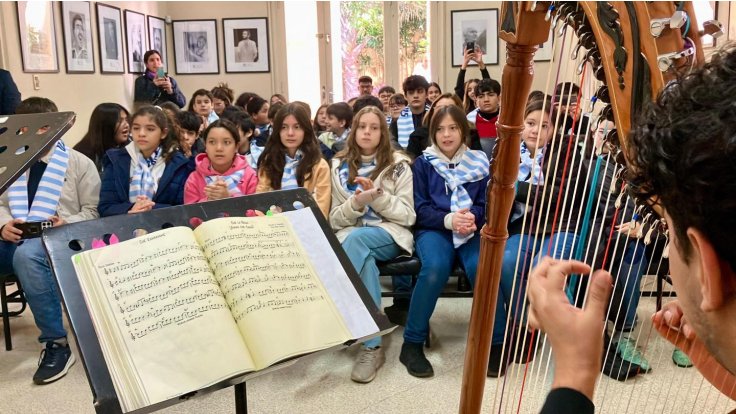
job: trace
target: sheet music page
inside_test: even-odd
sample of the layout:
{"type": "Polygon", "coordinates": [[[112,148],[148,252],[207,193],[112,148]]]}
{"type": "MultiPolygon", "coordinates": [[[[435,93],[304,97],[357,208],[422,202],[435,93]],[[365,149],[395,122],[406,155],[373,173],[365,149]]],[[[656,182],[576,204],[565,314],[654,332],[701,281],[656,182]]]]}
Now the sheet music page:
{"type": "Polygon", "coordinates": [[[343,343],[351,338],[350,333],[311,264],[288,219],[281,215],[258,217],[237,217],[214,219],[201,224],[194,232],[208,259],[211,267],[254,360],[258,369],[266,367],[280,360],[343,343]]]}
{"type": "Polygon", "coordinates": [[[289,219],[306,252],[324,285],[344,319],[352,337],[356,339],[377,333],[379,329],[374,320],[363,303],[326,237],[316,237],[322,233],[322,229],[310,209],[305,208],[286,212],[282,214],[289,219]]]}
{"type": "MultiPolygon", "coordinates": [[[[114,342],[103,347],[109,349],[105,357],[120,358],[123,363],[122,371],[129,371],[130,377],[115,386],[119,396],[126,394],[132,383],[137,383],[147,396],[148,404],[156,403],[254,369],[254,364],[206,260],[190,229],[185,227],[175,227],[75,256],[74,261],[86,297],[93,291],[107,300],[88,301],[88,306],[99,308],[92,312],[101,342],[110,334],[114,334],[114,342]],[[113,327],[110,333],[99,331],[102,326],[113,327]],[[100,321],[101,312],[108,320],[100,321]]],[[[119,381],[127,375],[117,374],[119,381]]],[[[124,407],[131,410],[140,407],[124,407]]]]}

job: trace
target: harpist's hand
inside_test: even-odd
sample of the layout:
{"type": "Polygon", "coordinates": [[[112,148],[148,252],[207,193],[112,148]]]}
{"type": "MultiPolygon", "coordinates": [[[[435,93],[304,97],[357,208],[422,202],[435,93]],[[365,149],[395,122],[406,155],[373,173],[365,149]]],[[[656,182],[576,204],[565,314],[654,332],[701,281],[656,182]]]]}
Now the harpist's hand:
{"type": "Polygon", "coordinates": [[[553,388],[567,387],[577,390],[592,400],[596,381],[600,371],[602,360],[604,319],[610,293],[612,289],[610,274],[604,271],[598,271],[593,274],[588,299],[584,310],[571,305],[564,291],[566,277],[571,274],[588,274],[591,269],[585,263],[570,260],[560,261],[546,257],[530,274],[528,291],[530,303],[529,323],[532,328],[542,330],[548,335],[555,358],[555,373],[553,388]]]}
{"type": "Polygon", "coordinates": [[[662,336],[689,356],[693,363],[707,380],[718,389],[732,399],[736,399],[736,377],[730,373],[717,361],[697,335],[694,329],[687,321],[680,306],[679,302],[675,300],[663,306],[663,308],[652,316],[653,325],[662,336]]]}

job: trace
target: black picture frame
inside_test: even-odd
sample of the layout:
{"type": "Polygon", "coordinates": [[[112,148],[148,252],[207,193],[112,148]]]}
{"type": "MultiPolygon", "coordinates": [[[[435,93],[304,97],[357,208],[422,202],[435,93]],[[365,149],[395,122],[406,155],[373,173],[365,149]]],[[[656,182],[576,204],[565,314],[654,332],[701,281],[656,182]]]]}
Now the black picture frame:
{"type": "Polygon", "coordinates": [[[143,56],[148,49],[147,44],[147,31],[145,21],[145,15],[141,13],[127,9],[124,10],[125,26],[125,33],[127,56],[127,67],[128,73],[137,74],[141,74],[145,72],[145,63],[143,60],[143,56]]]}
{"type": "Polygon", "coordinates": [[[148,30],[148,42],[150,50],[157,50],[161,57],[164,68],[168,68],[169,64],[168,57],[168,48],[166,28],[166,23],[165,19],[155,16],[149,15],[147,16],[148,30]],[[157,30],[160,30],[160,39],[157,40],[155,35],[157,30]],[[160,45],[156,44],[160,41],[160,45]]]}
{"type": "MultiPolygon", "coordinates": [[[[483,62],[487,65],[499,65],[499,48],[500,42],[498,34],[499,14],[499,9],[495,8],[483,9],[455,10],[451,10],[451,55],[452,67],[458,67],[462,66],[463,56],[463,48],[470,39],[484,52],[484,57],[483,62]]],[[[477,65],[474,61],[469,65],[477,65]]]]}
{"type": "Polygon", "coordinates": [[[267,17],[258,17],[252,18],[222,18],[223,40],[223,54],[225,61],[225,73],[270,73],[270,35],[267,17]],[[255,60],[251,57],[239,51],[240,45],[236,34],[248,31],[251,34],[247,40],[253,41],[257,50],[257,56],[255,60]]]}
{"type": "Polygon", "coordinates": [[[98,42],[98,52],[100,63],[100,72],[103,74],[116,74],[125,73],[125,53],[123,37],[122,13],[120,8],[102,3],[96,3],[98,42]]]}
{"type": "Polygon", "coordinates": [[[177,75],[198,74],[220,74],[217,32],[217,19],[192,19],[190,20],[176,20],[172,21],[175,69],[177,75]],[[214,45],[211,43],[214,38],[214,45]]]}
{"type": "Polygon", "coordinates": [[[92,19],[91,4],[87,1],[81,2],[60,2],[61,11],[62,31],[64,50],[66,65],[66,72],[70,74],[87,74],[96,72],[94,54],[92,30],[92,19]],[[76,17],[71,18],[67,22],[67,16],[81,15],[83,30],[85,48],[80,51],[75,49],[75,43],[79,46],[79,40],[74,38],[76,28],[75,24],[76,17]]]}

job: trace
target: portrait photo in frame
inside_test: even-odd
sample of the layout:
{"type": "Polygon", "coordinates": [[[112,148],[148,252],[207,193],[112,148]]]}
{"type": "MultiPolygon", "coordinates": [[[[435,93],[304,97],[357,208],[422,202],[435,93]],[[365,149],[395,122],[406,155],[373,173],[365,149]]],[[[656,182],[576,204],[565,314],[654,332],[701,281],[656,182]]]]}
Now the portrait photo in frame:
{"type": "Polygon", "coordinates": [[[168,57],[165,20],[161,18],[148,15],[148,33],[150,49],[159,51],[164,68],[168,68],[168,57]]]}
{"type": "Polygon", "coordinates": [[[264,18],[223,18],[223,31],[225,63],[225,72],[230,73],[246,72],[257,73],[265,73],[270,72],[270,68],[268,20],[264,18]]]}
{"type": "Polygon", "coordinates": [[[122,17],[120,8],[96,2],[98,31],[98,48],[100,59],[101,73],[125,73],[122,27],[122,17]]]}
{"type": "Polygon", "coordinates": [[[94,73],[95,69],[92,36],[91,7],[89,2],[61,2],[61,10],[66,68],[67,73],[94,73]]]}
{"type": "MultiPolygon", "coordinates": [[[[463,52],[468,43],[472,42],[475,50],[483,53],[483,62],[487,65],[496,65],[499,63],[498,54],[499,45],[498,30],[498,9],[477,9],[475,10],[463,10],[451,11],[452,58],[452,66],[455,67],[461,66],[463,62],[463,52]]],[[[472,60],[469,65],[477,65],[472,60]]]]}
{"type": "Polygon", "coordinates": [[[215,18],[206,20],[178,20],[173,22],[174,57],[177,74],[219,74],[218,48],[215,18]]]}
{"type": "Polygon", "coordinates": [[[27,73],[59,72],[58,55],[57,50],[53,7],[51,1],[38,1],[36,2],[16,2],[16,6],[21,50],[23,71],[27,73]]]}
{"type": "Polygon", "coordinates": [[[124,12],[125,22],[126,41],[128,68],[128,73],[143,73],[145,70],[145,63],[143,60],[144,55],[147,50],[145,19],[143,14],[126,9],[124,12]]]}

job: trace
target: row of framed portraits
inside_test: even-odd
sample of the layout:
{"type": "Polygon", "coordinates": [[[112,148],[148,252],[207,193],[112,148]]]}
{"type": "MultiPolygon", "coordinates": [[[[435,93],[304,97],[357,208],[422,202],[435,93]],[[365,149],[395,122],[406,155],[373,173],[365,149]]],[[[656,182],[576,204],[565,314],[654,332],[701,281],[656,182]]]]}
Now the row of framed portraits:
{"type": "MultiPolygon", "coordinates": [[[[159,51],[165,68],[169,69],[166,23],[164,19],[131,11],[96,2],[99,63],[101,73],[143,73],[145,69],[144,55],[147,50],[152,49],[159,51]]],[[[28,73],[59,72],[54,13],[51,0],[50,1],[16,2],[23,71],[28,73]]],[[[231,18],[222,20],[225,58],[225,71],[229,73],[248,72],[269,72],[268,25],[267,18],[231,18]]],[[[215,19],[202,20],[177,20],[172,22],[175,66],[176,74],[218,74],[220,70],[215,19]]],[[[93,21],[90,2],[69,2],[63,1],[61,7],[63,42],[67,73],[95,73],[95,53],[93,49],[92,32],[93,21]]]]}

